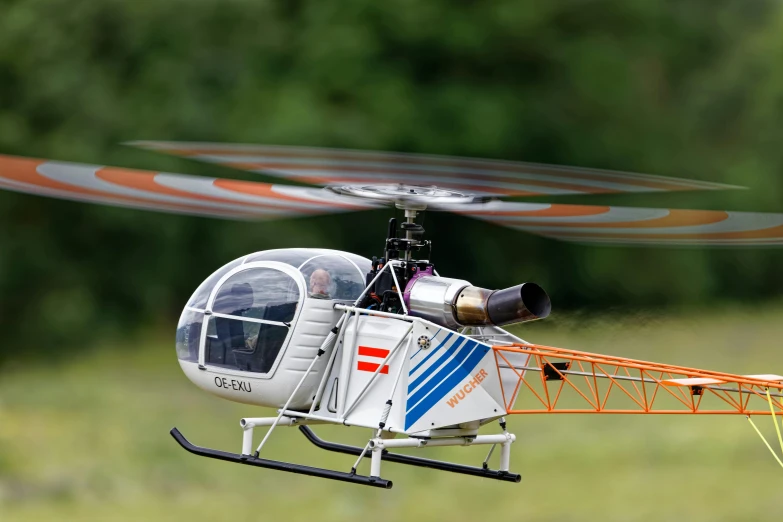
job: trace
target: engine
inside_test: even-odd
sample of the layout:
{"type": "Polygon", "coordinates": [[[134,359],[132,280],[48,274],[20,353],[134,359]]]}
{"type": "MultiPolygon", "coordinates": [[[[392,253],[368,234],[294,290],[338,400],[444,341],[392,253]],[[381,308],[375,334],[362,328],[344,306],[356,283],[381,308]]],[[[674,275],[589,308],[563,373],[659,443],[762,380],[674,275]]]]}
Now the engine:
{"type": "Polygon", "coordinates": [[[408,303],[411,314],[449,328],[457,328],[461,326],[500,326],[548,317],[551,310],[551,302],[545,291],[534,283],[525,283],[501,290],[490,290],[470,285],[467,281],[434,276],[418,277],[411,281],[404,295],[408,303]]]}
{"type": "Polygon", "coordinates": [[[442,326],[453,329],[469,326],[499,326],[545,318],[551,311],[551,302],[545,291],[537,284],[528,282],[501,290],[491,290],[475,286],[465,280],[441,277],[437,275],[432,264],[427,261],[411,260],[412,253],[428,246],[430,242],[417,239],[424,232],[421,226],[411,222],[403,223],[402,229],[407,233],[405,238],[396,238],[396,220],[391,219],[384,258],[373,258],[371,271],[367,274],[366,282],[369,289],[360,307],[395,313],[407,312],[442,326]],[[392,267],[385,266],[389,260],[396,260],[392,267]],[[402,300],[398,289],[402,290],[402,300]]]}

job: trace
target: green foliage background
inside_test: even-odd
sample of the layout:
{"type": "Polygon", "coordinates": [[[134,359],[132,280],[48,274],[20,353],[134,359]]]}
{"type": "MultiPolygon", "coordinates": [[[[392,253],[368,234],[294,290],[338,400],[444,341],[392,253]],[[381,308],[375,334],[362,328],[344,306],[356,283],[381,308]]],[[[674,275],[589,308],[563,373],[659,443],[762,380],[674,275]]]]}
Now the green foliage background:
{"type": "MultiPolygon", "coordinates": [[[[777,0],[484,0],[342,0],[0,0],[0,153],[262,181],[274,179],[119,146],[127,140],[193,140],[343,147],[503,158],[653,173],[748,186],[746,191],[550,198],[556,202],[783,212],[783,4],[777,0]]],[[[764,520],[780,512],[779,468],[742,417],[519,416],[509,421],[518,437],[511,462],[524,478],[517,486],[391,465],[383,469],[396,488],[383,491],[234,466],[186,455],[165,433],[174,423],[196,443],[234,451],[239,443],[238,417],[268,415],[271,411],[231,404],[199,391],[181,374],[173,356],[174,324],[190,293],[217,267],[250,251],[295,246],[327,247],[379,255],[390,211],[262,223],[237,223],[89,205],[0,191],[0,520],[396,520],[405,519],[656,520],[764,520]]],[[[516,332],[535,342],[740,373],[780,373],[781,304],[783,249],[747,250],[587,247],[541,239],[452,215],[427,213],[425,223],[440,273],[492,288],[535,280],[550,292],[554,305],[552,320],[523,325],[516,332]]],[[[346,470],[353,460],[319,452],[293,433],[270,439],[270,457],[346,470]]],[[[482,448],[440,449],[427,456],[476,463],[485,456],[482,448]]],[[[363,445],[367,434],[324,427],[320,435],[363,445]]],[[[767,438],[776,437],[766,418],[759,420],[767,438]]]]}
{"type": "MultiPolygon", "coordinates": [[[[556,199],[562,202],[783,211],[783,9],[779,1],[733,1],[566,0],[549,2],[410,0],[369,1],[167,0],[5,0],[0,3],[0,153],[249,179],[263,177],[138,151],[117,145],[131,139],[195,140],[327,146],[468,155],[639,171],[744,185],[751,190],[728,193],[608,196],[556,199]]],[[[219,265],[250,251],[289,246],[326,246],[371,255],[379,253],[389,212],[269,223],[233,223],[80,204],[3,192],[0,196],[0,357],[29,354],[31,336],[44,339],[35,352],[92,344],[99,337],[131,334],[139,324],[171,327],[193,288],[219,265]]],[[[778,250],[641,249],[573,246],[496,228],[463,218],[431,213],[424,223],[435,243],[434,258],[442,273],[493,288],[533,279],[548,289],[557,310],[584,306],[599,310],[670,305],[698,305],[718,299],[750,301],[778,297],[783,284],[778,250]]]]}

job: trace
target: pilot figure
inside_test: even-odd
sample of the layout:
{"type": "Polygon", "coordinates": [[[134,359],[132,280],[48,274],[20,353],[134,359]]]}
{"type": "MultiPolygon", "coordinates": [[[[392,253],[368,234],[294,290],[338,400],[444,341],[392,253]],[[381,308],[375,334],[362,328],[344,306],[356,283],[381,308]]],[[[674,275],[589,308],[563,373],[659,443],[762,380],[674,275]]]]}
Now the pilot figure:
{"type": "Polygon", "coordinates": [[[331,284],[331,276],[326,270],[319,268],[312,273],[310,277],[310,289],[309,296],[314,298],[325,299],[330,299],[329,288],[331,284]]]}

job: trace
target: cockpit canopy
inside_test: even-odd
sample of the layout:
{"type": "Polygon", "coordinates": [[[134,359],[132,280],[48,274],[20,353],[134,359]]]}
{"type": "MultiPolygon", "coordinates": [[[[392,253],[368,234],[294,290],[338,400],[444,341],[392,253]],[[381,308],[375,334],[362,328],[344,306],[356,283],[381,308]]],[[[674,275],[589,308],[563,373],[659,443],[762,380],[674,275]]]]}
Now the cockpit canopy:
{"type": "Polygon", "coordinates": [[[370,261],[360,256],[339,251],[318,249],[281,249],[258,252],[230,262],[211,275],[196,291],[188,302],[180,320],[177,331],[177,351],[179,360],[229,370],[271,375],[287,344],[306,298],[344,302],[356,300],[365,288],[365,274],[370,270],[370,261]],[[207,332],[202,341],[203,328],[207,332]]]}

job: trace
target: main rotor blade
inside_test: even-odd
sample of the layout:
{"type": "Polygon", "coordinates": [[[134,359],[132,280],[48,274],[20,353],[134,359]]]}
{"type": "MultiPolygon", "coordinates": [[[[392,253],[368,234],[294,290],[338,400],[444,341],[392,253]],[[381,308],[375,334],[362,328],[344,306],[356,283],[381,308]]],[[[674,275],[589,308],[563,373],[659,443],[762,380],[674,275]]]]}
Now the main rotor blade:
{"type": "Polygon", "coordinates": [[[422,186],[432,185],[453,189],[479,196],[524,196],[611,193],[733,189],[739,187],[707,182],[595,169],[557,166],[529,163],[429,155],[303,147],[182,142],[136,141],[127,145],[197,160],[316,185],[356,185],[386,183],[397,183],[422,186]]]}
{"type": "Polygon", "coordinates": [[[359,210],[372,208],[376,205],[358,199],[335,194],[329,190],[176,174],[162,173],[0,155],[0,188],[8,190],[58,198],[157,211],[244,220],[279,218],[359,210]]]}
{"type": "Polygon", "coordinates": [[[487,203],[460,205],[440,205],[436,208],[473,217],[511,228],[555,239],[583,243],[642,245],[654,245],[759,246],[783,246],[783,214],[724,211],[646,208],[526,203],[493,201],[487,203]]]}

